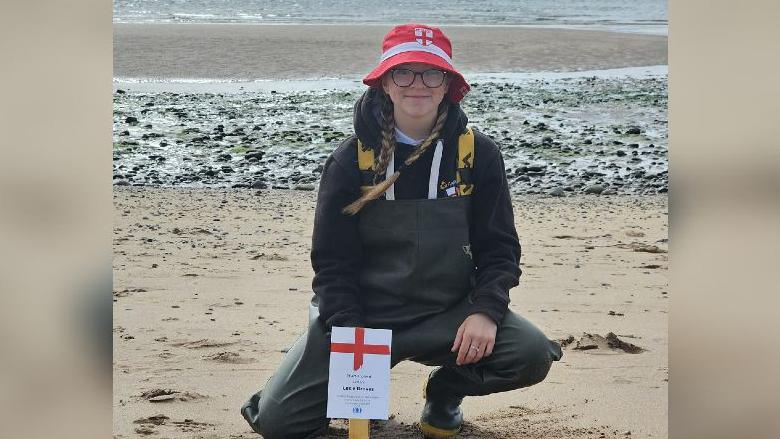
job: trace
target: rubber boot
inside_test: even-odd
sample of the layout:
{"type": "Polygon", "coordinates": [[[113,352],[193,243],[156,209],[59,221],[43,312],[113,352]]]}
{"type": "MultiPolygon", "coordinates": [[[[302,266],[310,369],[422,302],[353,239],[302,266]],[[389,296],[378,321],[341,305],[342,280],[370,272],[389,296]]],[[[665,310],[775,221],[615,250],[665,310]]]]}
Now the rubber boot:
{"type": "Polygon", "coordinates": [[[431,386],[431,378],[440,369],[436,369],[430,373],[423,386],[423,396],[426,402],[421,415],[420,424],[420,428],[425,438],[434,439],[450,438],[456,436],[459,432],[461,428],[463,420],[463,415],[460,406],[464,396],[458,396],[436,391],[435,385],[431,386]]]}

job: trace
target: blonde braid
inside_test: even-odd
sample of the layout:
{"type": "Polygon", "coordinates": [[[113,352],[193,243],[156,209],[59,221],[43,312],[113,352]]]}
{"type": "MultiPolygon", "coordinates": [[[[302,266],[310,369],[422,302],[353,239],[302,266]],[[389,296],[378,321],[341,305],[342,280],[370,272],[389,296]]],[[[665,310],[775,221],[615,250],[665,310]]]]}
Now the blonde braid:
{"type": "Polygon", "coordinates": [[[442,129],[447,118],[449,106],[445,106],[444,110],[438,116],[431,133],[421,144],[404,162],[404,164],[395,170],[394,174],[389,177],[385,180],[367,189],[359,199],[344,208],[342,212],[346,214],[353,215],[357,213],[369,202],[378,198],[387,191],[392,184],[398,179],[402,170],[416,161],[439,136],[442,129]]]}
{"type": "Polygon", "coordinates": [[[396,146],[394,108],[392,101],[386,94],[383,94],[383,99],[381,115],[382,119],[382,145],[380,155],[378,161],[374,167],[375,176],[374,177],[375,186],[385,174],[391,158],[396,146]]]}

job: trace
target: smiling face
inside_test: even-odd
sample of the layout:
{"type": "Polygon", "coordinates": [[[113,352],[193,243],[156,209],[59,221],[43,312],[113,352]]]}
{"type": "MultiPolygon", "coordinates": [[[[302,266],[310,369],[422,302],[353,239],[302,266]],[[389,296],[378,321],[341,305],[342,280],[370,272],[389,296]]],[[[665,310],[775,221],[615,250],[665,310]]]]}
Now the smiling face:
{"type": "MultiPolygon", "coordinates": [[[[394,83],[389,70],[382,79],[382,86],[385,92],[392,100],[396,115],[411,119],[428,119],[435,116],[439,105],[444,97],[449,85],[449,78],[445,76],[444,82],[438,87],[432,88],[426,86],[423,82],[421,75],[416,75],[412,84],[407,87],[400,87],[394,83]]],[[[437,68],[433,65],[422,63],[408,63],[395,67],[409,69],[415,72],[423,72],[427,70],[437,68]]]]}

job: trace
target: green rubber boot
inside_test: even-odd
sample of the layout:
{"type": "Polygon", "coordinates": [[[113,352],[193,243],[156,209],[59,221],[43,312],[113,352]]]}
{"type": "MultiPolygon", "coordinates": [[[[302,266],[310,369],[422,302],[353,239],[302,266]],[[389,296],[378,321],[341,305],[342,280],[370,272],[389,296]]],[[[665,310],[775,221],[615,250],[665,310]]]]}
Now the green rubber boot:
{"type": "Polygon", "coordinates": [[[455,437],[460,431],[463,420],[463,415],[460,407],[463,397],[459,396],[449,395],[438,392],[430,386],[432,376],[438,369],[436,369],[430,373],[423,386],[423,397],[426,401],[425,405],[422,412],[420,422],[420,428],[424,437],[431,439],[439,439],[455,437]]]}

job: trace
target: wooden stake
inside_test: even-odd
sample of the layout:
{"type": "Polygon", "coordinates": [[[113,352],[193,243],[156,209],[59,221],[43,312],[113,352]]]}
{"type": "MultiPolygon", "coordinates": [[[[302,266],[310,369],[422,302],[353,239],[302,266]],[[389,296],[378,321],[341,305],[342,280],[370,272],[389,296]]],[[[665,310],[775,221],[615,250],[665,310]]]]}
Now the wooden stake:
{"type": "Polygon", "coordinates": [[[348,439],[369,439],[369,419],[349,419],[349,432],[348,439]]]}

